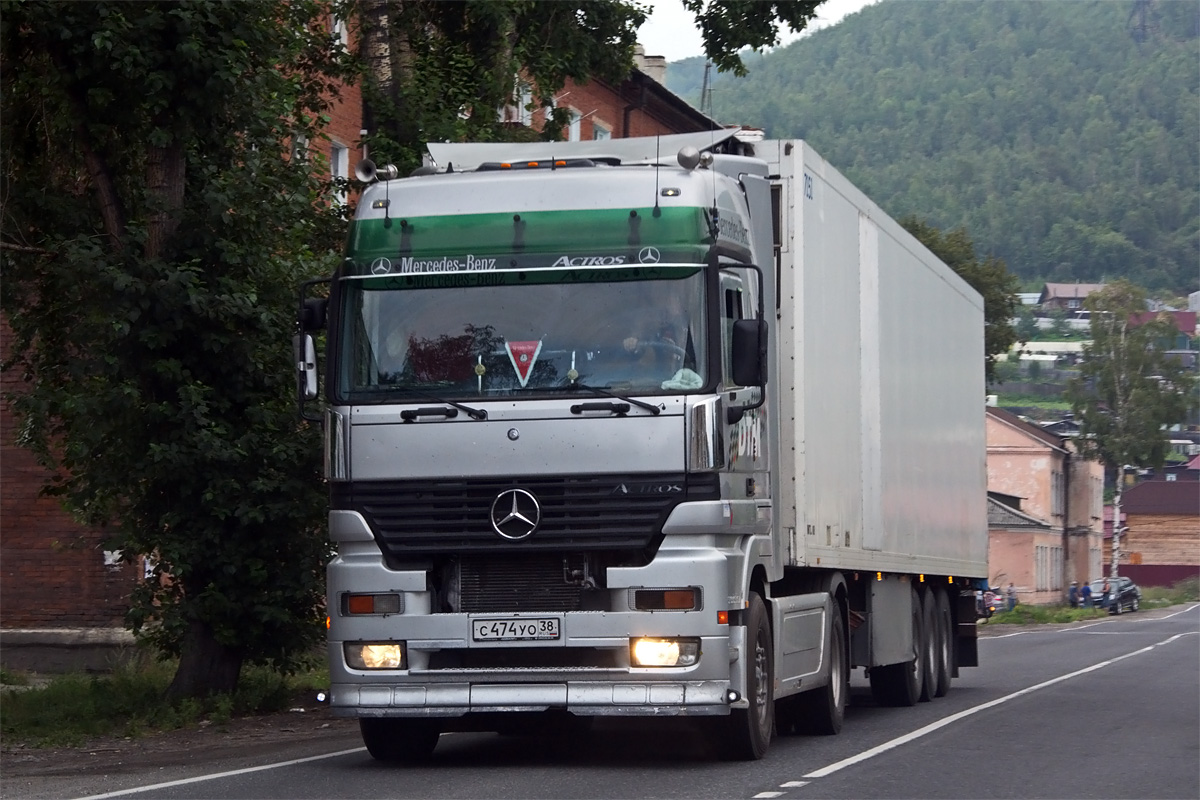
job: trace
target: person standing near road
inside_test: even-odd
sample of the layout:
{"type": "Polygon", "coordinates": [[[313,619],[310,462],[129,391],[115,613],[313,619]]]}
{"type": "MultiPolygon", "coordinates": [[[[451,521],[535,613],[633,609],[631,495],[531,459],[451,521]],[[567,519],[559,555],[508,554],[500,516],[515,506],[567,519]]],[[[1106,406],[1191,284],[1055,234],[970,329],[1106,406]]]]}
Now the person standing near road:
{"type": "Polygon", "coordinates": [[[1007,609],[1006,610],[1010,612],[1014,610],[1017,603],[1017,591],[1014,584],[1010,582],[1006,590],[1007,609]]]}
{"type": "Polygon", "coordinates": [[[1068,593],[1068,600],[1070,608],[1077,608],[1080,604],[1080,597],[1078,585],[1076,581],[1071,581],[1068,593]]]}
{"type": "Polygon", "coordinates": [[[1100,603],[1100,607],[1107,609],[1111,600],[1111,586],[1109,581],[1106,577],[1102,586],[1102,591],[1100,603]]]}
{"type": "Polygon", "coordinates": [[[1091,597],[1092,591],[1089,583],[1084,583],[1084,584],[1080,591],[1081,606],[1084,608],[1089,608],[1092,606],[1091,597]]]}

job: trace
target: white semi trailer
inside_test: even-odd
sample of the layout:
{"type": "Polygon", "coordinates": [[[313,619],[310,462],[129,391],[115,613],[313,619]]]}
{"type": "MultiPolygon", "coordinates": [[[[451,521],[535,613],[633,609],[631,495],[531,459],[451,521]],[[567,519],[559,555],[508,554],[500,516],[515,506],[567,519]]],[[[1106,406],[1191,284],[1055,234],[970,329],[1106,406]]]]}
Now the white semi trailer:
{"type": "Polygon", "coordinates": [[[407,178],[372,182],[361,195],[344,263],[323,290],[310,283],[300,293],[299,369],[302,414],[324,420],[330,494],[329,535],[338,553],[328,568],[330,700],[334,713],[359,718],[367,749],[377,759],[411,761],[430,756],[442,731],[490,730],[604,716],[695,716],[733,757],[759,758],[777,731],[839,732],[852,668],[865,667],[878,702],[906,706],[945,694],[959,668],[977,664],[974,591],[986,582],[983,310],[980,296],[802,141],[740,142],[729,132],[579,143],[429,145],[435,165],[407,178]],[[320,328],[328,341],[320,380],[312,339],[320,328]]]}

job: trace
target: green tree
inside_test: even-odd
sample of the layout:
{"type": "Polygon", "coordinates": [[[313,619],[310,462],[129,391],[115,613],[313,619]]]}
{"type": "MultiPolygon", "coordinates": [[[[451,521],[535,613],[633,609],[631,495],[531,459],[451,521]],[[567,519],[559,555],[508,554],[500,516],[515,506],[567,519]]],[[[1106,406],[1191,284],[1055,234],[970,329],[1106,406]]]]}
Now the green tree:
{"type": "MultiPolygon", "coordinates": [[[[630,75],[638,28],[646,19],[646,7],[626,0],[587,0],[549,3],[526,0],[359,0],[357,6],[361,27],[369,146],[405,172],[419,165],[427,141],[512,141],[540,137],[560,139],[569,113],[554,101],[569,78],[582,84],[595,77],[617,85],[630,75]],[[505,107],[544,111],[548,120],[539,135],[523,125],[506,124],[497,112],[505,107]]],[[[823,0],[745,0],[706,4],[697,0],[680,0],[696,17],[710,58],[723,70],[745,72],[737,52],[744,47],[761,48],[775,44],[780,23],[801,31],[823,0]]]]}
{"type": "Polygon", "coordinates": [[[529,113],[538,108],[546,109],[548,118],[542,136],[557,139],[567,119],[567,110],[555,108],[554,99],[569,78],[582,81],[595,77],[619,84],[632,70],[637,27],[645,21],[645,12],[635,4],[605,0],[545,3],[521,0],[360,0],[357,7],[361,24],[361,56],[366,69],[364,85],[369,147],[405,171],[420,165],[425,144],[430,141],[507,141],[535,136],[527,126],[504,123],[498,111],[507,106],[529,113]]]}
{"type": "Polygon", "coordinates": [[[682,0],[683,6],[694,15],[696,24],[701,33],[707,57],[723,72],[731,72],[739,76],[747,73],[739,53],[744,47],[758,50],[778,44],[779,23],[786,23],[793,31],[800,32],[816,14],[816,9],[824,0],[727,0],[711,3],[704,0],[682,0]]]}
{"type": "MultiPolygon", "coordinates": [[[[1145,291],[1122,278],[1089,295],[1083,303],[1091,313],[1091,344],[1085,344],[1078,377],[1069,381],[1067,393],[1081,428],[1077,442],[1083,455],[1096,458],[1116,470],[1117,479],[1114,497],[1114,520],[1119,521],[1127,467],[1161,466],[1168,450],[1167,426],[1183,421],[1192,398],[1195,377],[1165,352],[1178,331],[1172,318],[1167,313],[1146,319],[1145,291]]],[[[1121,528],[1118,523],[1114,528],[1111,568],[1113,578],[1118,574],[1121,528]]]]}
{"type": "Polygon", "coordinates": [[[986,374],[989,383],[995,382],[995,368],[997,356],[1006,353],[1017,340],[1017,334],[1012,324],[1014,312],[1019,303],[1017,296],[1020,287],[1017,278],[1008,271],[1004,261],[994,257],[978,259],[971,237],[962,228],[945,233],[913,216],[900,220],[900,224],[983,296],[985,321],[984,340],[986,374]]]}
{"type": "Polygon", "coordinates": [[[167,695],[176,698],[234,689],[243,663],[271,663],[285,670],[320,637],[326,544],[322,532],[318,435],[295,418],[289,346],[298,280],[330,271],[341,223],[329,209],[317,159],[289,158],[288,144],[316,143],[331,84],[345,56],[328,33],[329,4],[298,0],[247,3],[4,2],[0,10],[3,87],[2,229],[3,309],[13,332],[8,369],[19,370],[25,383],[13,396],[22,441],[57,475],[49,489],[83,522],[106,527],[107,547],[154,558],[156,574],[136,587],[126,621],[135,632],[181,660],[167,695]]]}

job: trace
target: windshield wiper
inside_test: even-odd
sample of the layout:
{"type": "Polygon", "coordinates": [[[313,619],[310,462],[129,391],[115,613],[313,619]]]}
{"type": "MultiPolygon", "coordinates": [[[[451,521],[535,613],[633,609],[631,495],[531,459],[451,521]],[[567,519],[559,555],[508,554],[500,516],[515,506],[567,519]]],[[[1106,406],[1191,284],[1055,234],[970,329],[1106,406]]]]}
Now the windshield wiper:
{"type": "MultiPolygon", "coordinates": [[[[464,412],[474,420],[486,420],[488,415],[486,410],[472,407],[450,400],[431,395],[418,392],[405,391],[406,393],[416,398],[447,405],[464,412]]],[[[410,410],[401,412],[401,417],[407,421],[412,421],[420,416],[434,415],[440,410],[434,409],[418,409],[414,411],[410,410]]],[[[450,409],[440,409],[441,415],[451,419],[457,413],[447,413],[450,409]]]]}
{"type": "Polygon", "coordinates": [[[574,382],[560,388],[568,390],[581,389],[589,391],[595,394],[609,397],[617,399],[644,409],[655,415],[661,414],[661,407],[613,392],[601,387],[592,386],[578,382],[574,382]]]}

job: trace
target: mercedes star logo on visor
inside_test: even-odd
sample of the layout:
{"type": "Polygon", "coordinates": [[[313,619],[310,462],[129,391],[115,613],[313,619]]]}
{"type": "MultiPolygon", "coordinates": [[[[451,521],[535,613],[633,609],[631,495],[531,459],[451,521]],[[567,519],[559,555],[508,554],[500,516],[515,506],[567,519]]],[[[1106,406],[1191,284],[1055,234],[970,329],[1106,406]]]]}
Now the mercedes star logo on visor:
{"type": "Polygon", "coordinates": [[[528,537],[534,532],[540,523],[541,511],[538,501],[530,492],[522,489],[509,489],[499,494],[491,506],[490,517],[493,529],[502,537],[511,540],[520,540],[528,537]]]}

